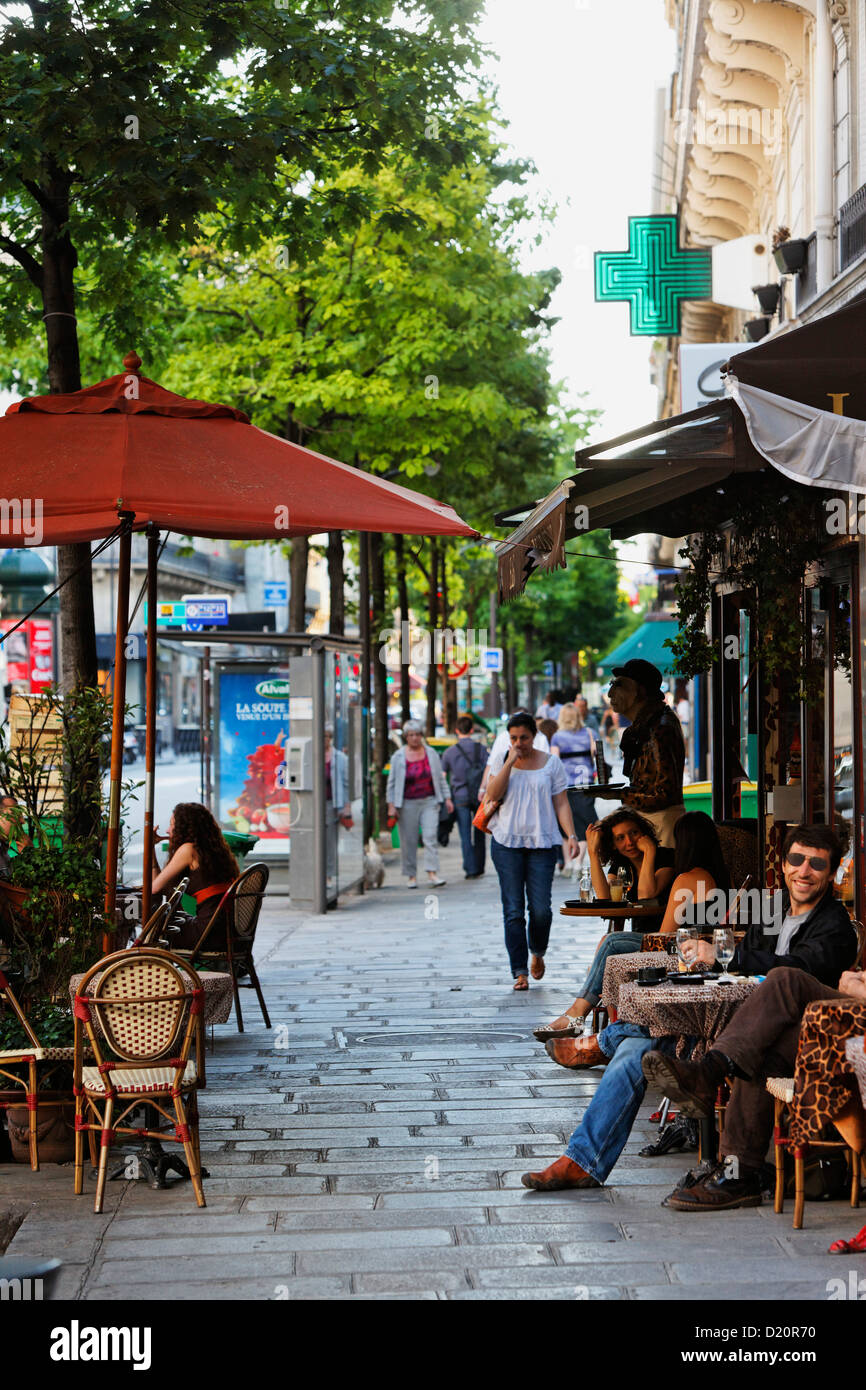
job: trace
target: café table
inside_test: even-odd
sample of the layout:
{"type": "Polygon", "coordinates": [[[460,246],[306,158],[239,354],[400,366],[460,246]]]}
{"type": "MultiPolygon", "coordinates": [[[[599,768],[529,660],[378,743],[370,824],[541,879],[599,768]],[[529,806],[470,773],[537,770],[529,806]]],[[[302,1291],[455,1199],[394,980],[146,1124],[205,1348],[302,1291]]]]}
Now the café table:
{"type": "MultiPolygon", "coordinates": [[[[233,999],[232,977],[229,973],[198,971],[204,993],[203,1021],[206,1026],[227,1022],[231,1015],[233,999]]],[[[78,985],[85,976],[84,972],[71,976],[69,983],[70,998],[74,1000],[78,985]]],[[[93,992],[101,976],[97,974],[92,979],[88,987],[88,994],[93,992]]]]}
{"type": "MultiPolygon", "coordinates": [[[[677,1037],[676,1056],[700,1060],[728,1024],[739,1006],[748,998],[760,982],[755,977],[739,977],[729,984],[710,982],[698,985],[665,983],[654,986],[642,986],[636,981],[621,984],[617,994],[618,1021],[637,1024],[646,1028],[651,1037],[677,1037]],[[692,1039],[695,1045],[689,1050],[692,1039]]],[[[718,1148],[718,1138],[714,1115],[700,1122],[702,1161],[715,1161],[718,1148]]]]}
{"type": "Polygon", "coordinates": [[[851,1040],[863,1047],[863,1035],[866,1030],[866,1003],[852,998],[817,1000],[807,1005],[801,1026],[795,1069],[795,1086],[788,1134],[793,1146],[805,1147],[811,1141],[819,1138],[822,1131],[844,1107],[855,1093],[859,1075],[848,1054],[847,1045],[851,1040]]]}
{"type": "Polygon", "coordinates": [[[657,919],[663,915],[663,910],[658,903],[646,904],[634,904],[623,901],[619,902],[605,900],[584,903],[574,906],[561,906],[559,910],[561,916],[570,917],[601,919],[610,923],[608,931],[622,931],[627,920],[649,917],[657,919]]]}
{"type": "Polygon", "coordinates": [[[605,967],[604,979],[600,999],[601,1004],[606,1008],[612,1020],[617,1020],[618,1014],[620,989],[624,985],[637,981],[640,971],[645,968],[662,968],[669,970],[675,968],[675,957],[673,965],[671,956],[663,951],[638,951],[624,955],[609,957],[605,967]]]}

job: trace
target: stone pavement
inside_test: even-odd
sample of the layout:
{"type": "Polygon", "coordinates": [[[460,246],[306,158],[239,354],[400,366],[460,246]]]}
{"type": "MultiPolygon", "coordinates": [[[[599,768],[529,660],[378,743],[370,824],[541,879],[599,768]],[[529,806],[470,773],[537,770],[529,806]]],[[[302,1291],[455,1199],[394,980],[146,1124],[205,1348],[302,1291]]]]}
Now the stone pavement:
{"type": "MultiPolygon", "coordinates": [[[[571,1073],[555,1066],[531,1036],[531,1027],[565,1008],[593,951],[600,927],[555,917],[546,979],[514,995],[504,954],[496,877],[465,883],[454,848],[442,856],[448,885],[434,894],[404,889],[396,859],[389,859],[385,889],[349,899],[322,919],[290,911],[286,899],[270,898],[260,926],[257,959],[274,1029],[263,1028],[252,991],[244,991],[246,1034],[218,1027],[201,1104],[207,1209],[198,1211],[186,1182],[164,1192],[123,1180],[109,1183],[104,1215],[92,1213],[94,1182],[87,1172],[85,1196],[73,1197],[71,1167],[46,1167],[37,1175],[16,1164],[0,1168],[4,1204],[29,1212],[6,1253],[63,1258],[59,1296],[68,1299],[665,1299],[824,1300],[829,1279],[847,1277],[857,1260],[826,1255],[831,1240],[853,1235],[863,1222],[844,1202],[806,1204],[805,1230],[792,1231],[792,1207],[777,1217],[770,1206],[712,1216],[677,1215],[659,1204],[695,1157],[642,1160],[637,1151],[656,1135],[648,1120],[658,1098],[650,1095],[608,1187],[586,1192],[535,1194],[520,1187],[520,1174],[557,1156],[602,1073],[571,1073]]],[[[576,892],[570,882],[556,882],[553,905],[576,892]]]]}

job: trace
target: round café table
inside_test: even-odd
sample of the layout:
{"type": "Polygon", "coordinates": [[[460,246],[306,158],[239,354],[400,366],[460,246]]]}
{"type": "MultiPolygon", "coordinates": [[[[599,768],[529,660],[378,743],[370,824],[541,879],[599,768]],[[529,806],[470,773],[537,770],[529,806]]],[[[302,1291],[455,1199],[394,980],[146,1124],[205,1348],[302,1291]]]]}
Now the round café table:
{"type": "MultiPolygon", "coordinates": [[[[677,1036],[676,1056],[700,1060],[729,1022],[738,1008],[760,983],[755,977],[741,977],[726,985],[711,982],[698,985],[682,985],[667,983],[646,987],[634,982],[624,983],[618,991],[618,1021],[639,1024],[647,1029],[651,1037],[677,1036]],[[696,1041],[689,1053],[690,1040],[696,1041]]],[[[714,1111],[711,1117],[700,1121],[702,1164],[715,1162],[718,1151],[718,1136],[714,1111]]]]}
{"type": "Polygon", "coordinates": [[[637,951],[626,955],[609,957],[605,967],[604,979],[600,999],[601,1004],[605,1007],[613,1020],[617,1020],[619,1008],[619,993],[622,986],[637,981],[641,969],[662,967],[667,970],[673,969],[670,955],[664,951],[637,951]]]}
{"type": "Polygon", "coordinates": [[[584,903],[577,906],[561,906],[559,910],[561,916],[600,919],[609,922],[609,931],[623,931],[626,920],[648,917],[657,919],[663,915],[663,910],[658,903],[647,905],[604,900],[584,903]]]}
{"type": "Polygon", "coordinates": [[[820,1137],[822,1129],[843,1109],[857,1089],[858,1072],[847,1051],[849,1041],[859,1045],[862,1056],[863,1035],[866,1030],[866,1003],[853,998],[841,998],[834,1000],[816,1000],[807,1005],[801,1025],[795,1068],[795,1083],[789,1128],[791,1144],[802,1147],[820,1137]]]}

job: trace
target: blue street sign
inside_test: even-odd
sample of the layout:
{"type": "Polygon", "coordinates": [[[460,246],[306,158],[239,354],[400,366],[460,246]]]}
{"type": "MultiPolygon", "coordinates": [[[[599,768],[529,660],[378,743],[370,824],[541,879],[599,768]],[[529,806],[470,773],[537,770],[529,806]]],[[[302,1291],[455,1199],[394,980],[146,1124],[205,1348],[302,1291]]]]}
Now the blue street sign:
{"type": "Polygon", "coordinates": [[[274,581],[265,581],[264,586],[263,600],[266,607],[273,606],[286,606],[288,602],[288,586],[286,582],[274,581]]]}
{"type": "Polygon", "coordinates": [[[503,668],[503,649],[496,647],[481,648],[481,666],[484,671],[501,671],[503,668]]]}

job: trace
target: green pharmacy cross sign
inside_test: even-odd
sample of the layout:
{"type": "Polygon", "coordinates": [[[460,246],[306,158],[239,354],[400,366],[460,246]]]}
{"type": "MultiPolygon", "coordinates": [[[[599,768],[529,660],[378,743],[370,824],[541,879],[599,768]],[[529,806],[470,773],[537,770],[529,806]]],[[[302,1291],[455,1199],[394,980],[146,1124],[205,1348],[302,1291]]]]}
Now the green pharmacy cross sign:
{"type": "Polygon", "coordinates": [[[595,298],[599,301],[628,300],[630,309],[630,331],[632,336],[653,336],[676,335],[680,333],[681,305],[684,300],[709,299],[712,293],[712,265],[710,249],[682,250],[679,245],[678,218],[672,214],[629,218],[629,246],[626,252],[595,252],[595,298]]]}

